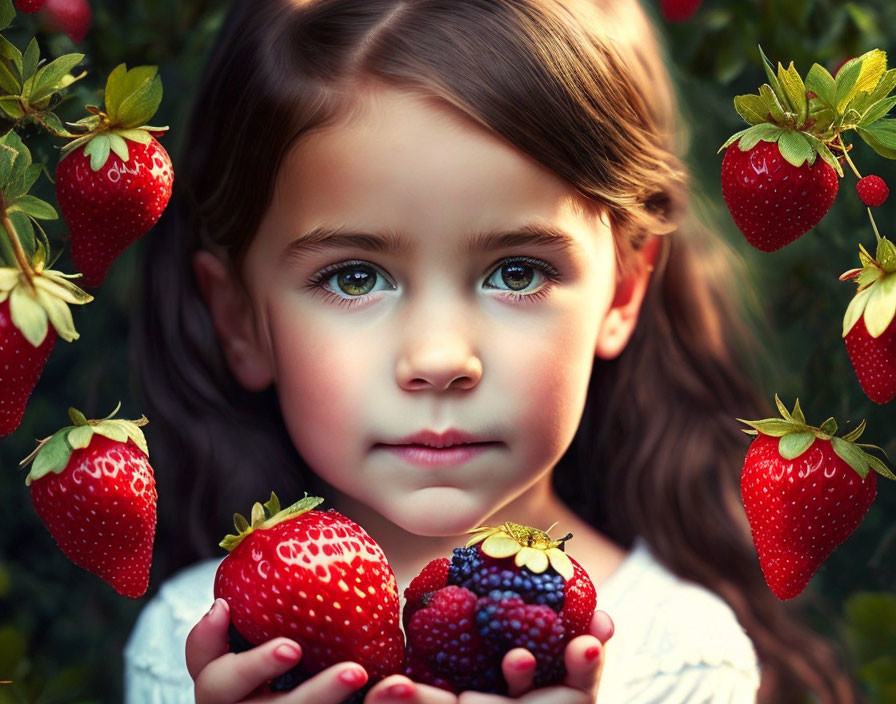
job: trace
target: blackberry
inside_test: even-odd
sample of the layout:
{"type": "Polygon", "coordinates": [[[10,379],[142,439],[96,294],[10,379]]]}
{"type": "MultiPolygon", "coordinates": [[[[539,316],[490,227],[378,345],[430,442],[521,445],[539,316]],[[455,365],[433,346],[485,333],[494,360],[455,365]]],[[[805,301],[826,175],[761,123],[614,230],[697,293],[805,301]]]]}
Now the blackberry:
{"type": "Polygon", "coordinates": [[[470,547],[459,547],[454,549],[448,574],[448,584],[469,588],[467,584],[475,573],[480,570],[483,564],[483,559],[477,546],[470,547]]]}
{"type": "Polygon", "coordinates": [[[565,585],[565,579],[552,568],[548,568],[544,573],[536,574],[525,568],[516,567],[512,558],[498,559],[483,556],[477,546],[466,548],[455,548],[448,575],[448,583],[463,587],[481,597],[486,596],[495,589],[510,591],[519,596],[527,603],[545,605],[559,612],[563,605],[565,585]]]}

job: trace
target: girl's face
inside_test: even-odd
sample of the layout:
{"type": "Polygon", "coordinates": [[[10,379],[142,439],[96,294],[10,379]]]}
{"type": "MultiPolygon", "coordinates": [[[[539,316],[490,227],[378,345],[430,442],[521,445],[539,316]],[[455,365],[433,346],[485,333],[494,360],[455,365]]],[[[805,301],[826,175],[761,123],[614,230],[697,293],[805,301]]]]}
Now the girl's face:
{"type": "Polygon", "coordinates": [[[630,280],[618,283],[613,236],[603,217],[586,211],[569,185],[545,168],[443,104],[407,93],[378,88],[363,97],[360,112],[340,125],[307,137],[284,159],[273,201],[248,251],[244,271],[248,300],[240,306],[237,284],[210,265],[211,257],[198,257],[196,269],[232,370],[245,387],[259,389],[275,383],[285,424],[297,448],[312,469],[339,492],[366,505],[409,532],[451,536],[473,527],[547,477],[573,438],[581,415],[594,356],[615,357],[629,338],[646,282],[644,268],[630,280]],[[422,430],[441,434],[452,428],[483,442],[467,455],[455,450],[414,451],[395,447],[422,430]]]}

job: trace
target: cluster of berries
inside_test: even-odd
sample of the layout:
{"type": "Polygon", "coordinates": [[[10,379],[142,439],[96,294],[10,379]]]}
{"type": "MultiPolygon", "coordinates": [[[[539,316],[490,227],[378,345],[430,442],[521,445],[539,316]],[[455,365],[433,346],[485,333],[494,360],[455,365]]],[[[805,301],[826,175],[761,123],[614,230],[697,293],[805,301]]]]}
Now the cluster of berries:
{"type": "Polygon", "coordinates": [[[220,543],[230,551],[216,573],[214,593],[229,602],[232,618],[230,649],[237,652],[282,635],[300,642],[304,656],[298,666],[270,683],[273,690],[288,690],[329,666],[347,659],[361,664],[370,675],[365,691],[389,674],[402,672],[415,680],[455,692],[471,689],[498,693],[507,691],[500,669],[502,656],[515,647],[527,648],[536,658],[535,686],[561,682],[565,674],[563,651],[571,638],[588,632],[596,603],[595,589],[584,570],[560,548],[569,537],[553,541],[546,532],[512,523],[477,530],[469,545],[455,550],[452,558],[438,558],[427,565],[405,591],[406,604],[401,614],[396,580],[381,549],[360,526],[335,511],[313,510],[323,500],[310,496],[282,511],[275,495],[264,505],[254,505],[251,522],[240,516],[235,517],[237,532],[220,543]],[[407,634],[407,644],[400,628],[400,619],[407,634]]]}
{"type": "Polygon", "coordinates": [[[535,685],[542,686],[561,681],[565,675],[564,648],[571,638],[587,631],[596,603],[595,588],[579,565],[560,550],[563,541],[551,541],[542,533],[514,524],[506,524],[501,528],[480,533],[474,540],[485,542],[455,549],[450,561],[446,558],[432,561],[408,587],[403,618],[408,640],[404,672],[414,680],[457,692],[472,689],[485,692],[507,693],[500,668],[502,656],[516,647],[527,648],[536,658],[535,685]],[[517,564],[516,553],[504,556],[508,549],[494,549],[501,542],[519,550],[540,541],[549,552],[549,561],[517,564]]]}

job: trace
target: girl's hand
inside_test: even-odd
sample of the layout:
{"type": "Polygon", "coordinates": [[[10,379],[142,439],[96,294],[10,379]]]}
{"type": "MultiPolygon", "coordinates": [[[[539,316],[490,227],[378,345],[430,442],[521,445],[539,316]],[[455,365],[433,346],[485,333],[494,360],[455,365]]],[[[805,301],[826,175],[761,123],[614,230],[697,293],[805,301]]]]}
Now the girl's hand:
{"type": "Polygon", "coordinates": [[[373,686],[365,698],[364,704],[456,704],[458,700],[456,695],[444,690],[427,685],[417,683],[402,675],[393,675],[384,679],[373,686]]]}
{"type": "Polygon", "coordinates": [[[236,654],[228,652],[227,633],[230,620],[229,607],[224,599],[217,599],[210,612],[193,627],[186,641],[186,658],[188,670],[195,684],[195,699],[198,704],[235,704],[239,702],[264,702],[268,704],[339,704],[368,681],[367,673],[359,664],[347,662],[337,664],[319,673],[291,691],[280,694],[271,694],[266,683],[294,667],[301,660],[301,650],[298,644],[286,638],[277,638],[245,652],[236,654]]]}
{"type": "Polygon", "coordinates": [[[502,671],[509,688],[509,697],[468,691],[461,694],[457,704],[505,704],[512,701],[528,704],[594,704],[597,698],[597,692],[603,665],[604,645],[613,634],[614,628],[613,622],[605,612],[596,611],[591,622],[590,634],[578,636],[570,641],[564,653],[567,675],[564,684],[532,690],[536,662],[534,656],[527,650],[520,648],[509,651],[502,660],[502,671]]]}

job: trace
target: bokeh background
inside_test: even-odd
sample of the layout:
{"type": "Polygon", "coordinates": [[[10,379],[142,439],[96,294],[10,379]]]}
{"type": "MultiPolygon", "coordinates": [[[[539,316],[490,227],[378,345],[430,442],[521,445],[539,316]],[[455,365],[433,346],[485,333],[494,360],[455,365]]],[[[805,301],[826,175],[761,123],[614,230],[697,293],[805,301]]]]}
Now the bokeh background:
{"type": "MultiPolygon", "coordinates": [[[[721,196],[719,147],[729,135],[746,126],[733,109],[733,96],[756,91],[765,81],[758,46],[775,62],[794,62],[803,77],[815,61],[834,72],[842,61],[874,48],[890,49],[896,38],[896,4],[888,0],[707,0],[684,22],[668,22],[657,0],[641,0],[667,41],[669,66],[678,87],[684,118],[694,135],[689,152],[700,214],[715,226],[747,266],[749,289],[745,294],[765,356],[760,362],[763,389],[770,401],[776,392],[790,408],[797,396],[811,423],[833,416],[849,428],[866,418],[868,427],[862,441],[881,445],[896,464],[896,402],[879,407],[863,396],[840,338],[841,320],[855,285],[837,280],[842,271],[858,266],[858,243],[874,252],[875,238],[865,210],[855,194],[855,178],[847,168],[833,211],[813,231],[776,253],[763,254],[751,249],[731,222],[721,196]]],[[[139,610],[159,585],[152,582],[147,597],[134,601],[121,597],[103,582],[67,562],[35,515],[19,464],[40,439],[68,423],[67,408],[74,405],[90,417],[106,416],[121,402],[119,417],[140,418],[136,383],[129,363],[130,325],[136,309],[142,241],[122,255],[92,303],[73,312],[80,339],[72,343],[58,341],[18,431],[0,441],[0,682],[0,703],[117,702],[122,698],[122,649],[139,610]]],[[[85,40],[76,46],[37,17],[19,15],[4,35],[21,49],[36,35],[45,58],[80,51],[89,76],[75,84],[60,112],[69,121],[82,118],[84,104],[98,104],[105,77],[118,63],[158,65],[166,93],[154,124],[172,127],[163,142],[177,165],[190,154],[181,139],[194,84],[229,2],[223,0],[90,0],[94,20],[85,40]]],[[[817,630],[836,643],[871,703],[896,703],[896,483],[881,481],[877,500],[859,529],[823,566],[803,595],[789,604],[817,630]]],[[[877,173],[896,188],[896,166],[854,138],[853,158],[863,174],[877,173]]],[[[53,173],[60,142],[36,133],[25,138],[36,161],[43,161],[53,173]]],[[[883,236],[896,236],[896,194],[875,215],[883,236]]],[[[47,223],[51,243],[64,248],[66,231],[62,221],[47,223]]],[[[42,177],[36,193],[54,203],[51,183],[42,177]]],[[[56,269],[74,272],[64,251],[56,269]]]]}

